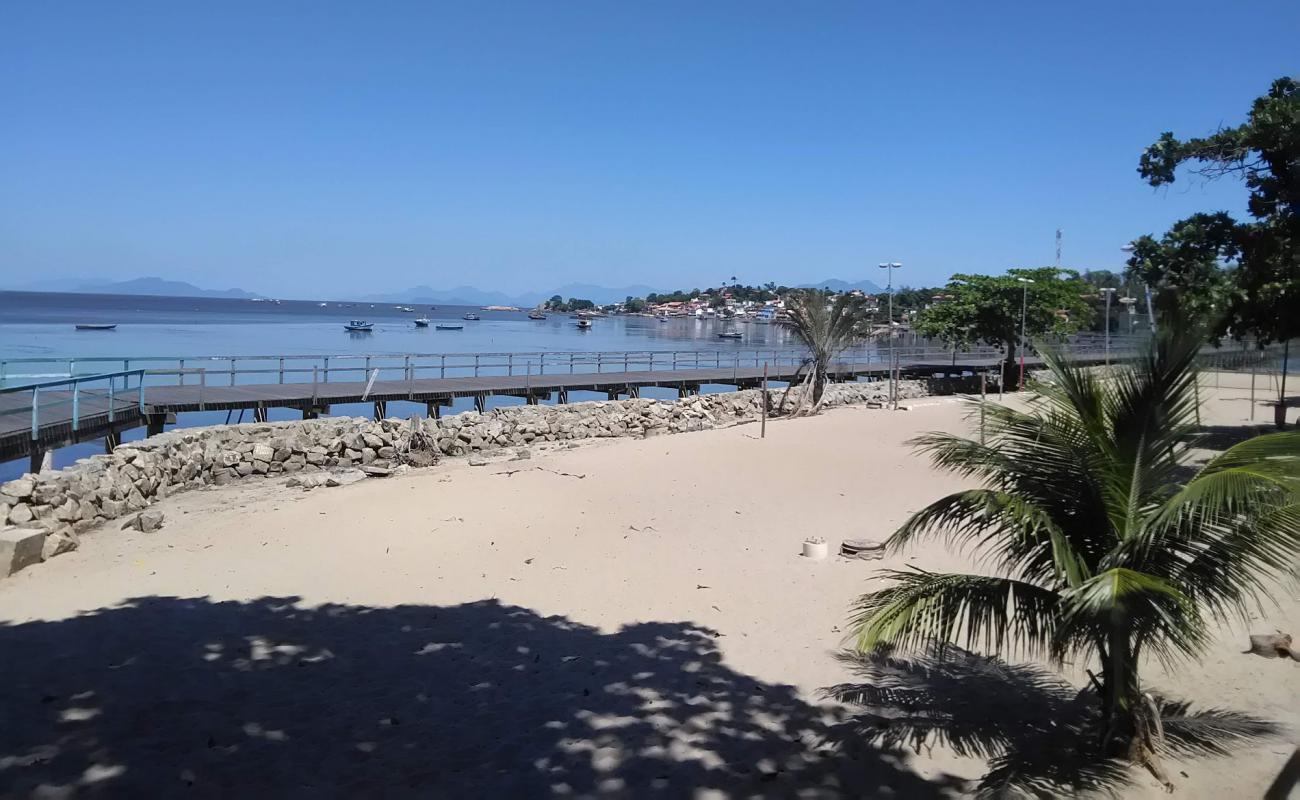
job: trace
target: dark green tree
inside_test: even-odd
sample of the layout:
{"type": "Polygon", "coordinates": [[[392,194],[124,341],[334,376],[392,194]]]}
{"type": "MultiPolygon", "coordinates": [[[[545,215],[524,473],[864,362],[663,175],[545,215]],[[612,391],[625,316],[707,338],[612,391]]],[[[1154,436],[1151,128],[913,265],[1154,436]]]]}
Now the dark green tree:
{"type": "Polygon", "coordinates": [[[915,329],[925,336],[939,339],[954,347],[967,347],[980,342],[1005,347],[1003,374],[1004,385],[1018,385],[1020,381],[1017,353],[1020,345],[1023,307],[1025,336],[1031,340],[1049,335],[1064,336],[1090,325],[1093,309],[1087,298],[1091,289],[1072,271],[1045,267],[1033,269],[1013,269],[1003,276],[956,274],[944,289],[935,292],[941,297],[919,315],[915,329]]]}
{"type": "MultiPolygon", "coordinates": [[[[1229,176],[1243,180],[1249,191],[1248,209],[1253,221],[1228,225],[1225,219],[1197,231],[1202,249],[1216,248],[1237,258],[1229,301],[1217,328],[1238,337],[1253,335],[1259,342],[1288,341],[1300,335],[1300,197],[1300,82],[1289,77],[1275,80],[1267,94],[1256,99],[1244,123],[1204,137],[1181,140],[1167,131],[1142,154],[1138,173],[1154,187],[1174,183],[1178,169],[1186,165],[1198,176],[1211,179],[1229,176]]],[[[1284,367],[1278,402],[1285,400],[1286,371],[1284,367]]]]}

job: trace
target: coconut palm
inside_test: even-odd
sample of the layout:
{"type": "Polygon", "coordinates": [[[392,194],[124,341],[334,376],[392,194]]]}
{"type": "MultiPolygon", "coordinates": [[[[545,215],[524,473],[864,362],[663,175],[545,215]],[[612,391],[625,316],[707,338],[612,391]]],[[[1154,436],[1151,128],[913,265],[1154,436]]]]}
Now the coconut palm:
{"type": "Polygon", "coordinates": [[[1300,432],[1265,434],[1234,445],[1195,471],[1187,463],[1195,438],[1195,360],[1200,339],[1189,333],[1161,339],[1143,360],[1105,379],[1046,354],[1052,380],[1037,385],[1029,411],[989,407],[985,443],[942,433],[925,434],[914,442],[944,470],[979,480],[983,486],[942,497],[912,516],[887,541],[893,552],[930,536],[984,558],[985,574],[944,574],[917,569],[886,572],[893,584],[862,596],[856,604],[854,624],[860,650],[888,646],[923,648],[950,641],[997,653],[1097,665],[1089,674],[1100,704],[1098,744],[1102,754],[1145,765],[1168,785],[1157,754],[1163,746],[1158,703],[1138,679],[1143,656],[1151,655],[1168,665],[1197,656],[1207,642],[1210,622],[1241,618],[1270,597],[1270,588],[1293,568],[1300,546],[1300,432]]]}
{"type": "Polygon", "coordinates": [[[868,320],[865,296],[844,293],[837,295],[832,299],[822,292],[815,290],[804,290],[787,295],[785,304],[795,335],[810,351],[810,357],[792,382],[791,387],[803,376],[804,391],[794,414],[806,407],[808,413],[816,413],[820,408],[831,362],[841,353],[861,339],[868,320]]]}

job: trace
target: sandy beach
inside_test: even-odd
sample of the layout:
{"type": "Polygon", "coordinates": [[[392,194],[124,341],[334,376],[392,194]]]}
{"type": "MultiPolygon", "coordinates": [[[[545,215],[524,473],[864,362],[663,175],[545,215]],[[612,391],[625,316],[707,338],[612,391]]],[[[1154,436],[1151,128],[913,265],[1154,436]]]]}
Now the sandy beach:
{"type": "MultiPolygon", "coordinates": [[[[882,566],[969,570],[967,561],[937,546],[874,562],[801,558],[803,537],[883,539],[912,511],[962,484],[910,453],[904,442],[924,430],[964,430],[963,409],[955,398],[914,400],[906,413],[853,407],[769,425],[763,440],[756,425],[647,439],[533,450],[533,458],[472,467],[462,458],[400,476],[308,493],[263,480],[177,495],[158,504],[167,524],[156,534],[106,528],[85,536],[79,550],[0,581],[0,679],[7,709],[0,730],[0,791],[150,796],[798,796],[959,797],[985,763],[942,747],[892,750],[864,744],[840,727],[855,711],[822,699],[821,688],[853,679],[834,655],[843,646],[848,608],[882,566]]],[[[1231,757],[1170,763],[1179,797],[1260,797],[1295,750],[1300,722],[1300,663],[1242,655],[1248,633],[1292,632],[1300,607],[1295,587],[1286,587],[1278,609],[1219,632],[1201,664],[1145,671],[1148,684],[1198,705],[1251,713],[1291,727],[1291,733],[1231,757]]],[[[1206,423],[1238,427],[1250,412],[1243,390],[1206,380],[1206,423]]],[[[1136,773],[1128,797],[1164,796],[1154,778],[1136,773]]]]}

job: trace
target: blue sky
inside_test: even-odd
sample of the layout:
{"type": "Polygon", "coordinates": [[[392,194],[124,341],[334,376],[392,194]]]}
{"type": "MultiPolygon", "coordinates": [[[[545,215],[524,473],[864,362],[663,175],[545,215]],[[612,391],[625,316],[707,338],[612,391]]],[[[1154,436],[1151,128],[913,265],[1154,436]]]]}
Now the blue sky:
{"type": "Polygon", "coordinates": [[[904,262],[900,282],[937,283],[952,273],[1052,263],[1054,230],[1065,229],[1065,264],[1081,268],[1117,268],[1121,243],[1198,210],[1244,208],[1241,186],[1184,181],[1160,192],[1143,185],[1135,171],[1139,153],[1165,129],[1189,136],[1238,122],[1274,77],[1300,71],[1300,2],[957,3],[609,2],[134,2],[7,3],[0,20],[0,285],[58,277],[128,278],[154,274],[214,288],[236,286],[283,296],[465,284],[509,291],[545,289],[571,281],[669,287],[710,284],[735,274],[747,282],[874,278],[882,259],[904,262]]]}

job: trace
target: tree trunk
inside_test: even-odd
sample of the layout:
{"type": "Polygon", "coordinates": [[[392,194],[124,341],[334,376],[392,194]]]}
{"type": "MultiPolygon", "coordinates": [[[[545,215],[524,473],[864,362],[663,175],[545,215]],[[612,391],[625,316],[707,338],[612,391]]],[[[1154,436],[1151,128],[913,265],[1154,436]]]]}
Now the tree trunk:
{"type": "Polygon", "coordinates": [[[1002,384],[1004,391],[1009,387],[1012,392],[1019,389],[1019,368],[1016,359],[1016,344],[1014,340],[1006,340],[1005,345],[1006,356],[1002,368],[1002,384]]]}
{"type": "Polygon", "coordinates": [[[819,360],[815,364],[811,392],[811,406],[810,413],[814,414],[817,413],[820,407],[828,377],[828,362],[819,360]]]}
{"type": "Polygon", "coordinates": [[[1142,693],[1138,673],[1138,654],[1130,645],[1128,621],[1117,613],[1108,636],[1107,656],[1102,665],[1102,701],[1103,719],[1101,748],[1104,755],[1126,759],[1132,764],[1144,766],[1163,784],[1167,791],[1173,791],[1173,785],[1163,767],[1160,755],[1164,743],[1163,730],[1158,707],[1151,695],[1142,693]]]}

